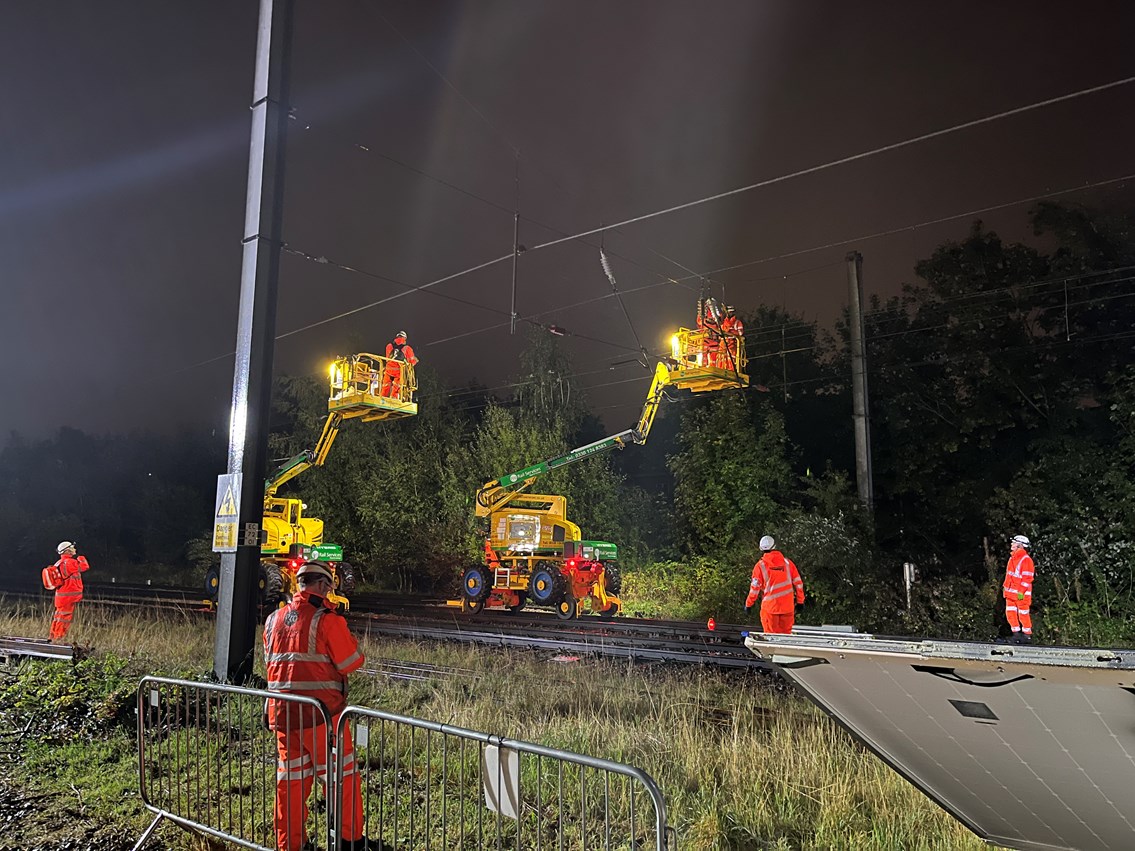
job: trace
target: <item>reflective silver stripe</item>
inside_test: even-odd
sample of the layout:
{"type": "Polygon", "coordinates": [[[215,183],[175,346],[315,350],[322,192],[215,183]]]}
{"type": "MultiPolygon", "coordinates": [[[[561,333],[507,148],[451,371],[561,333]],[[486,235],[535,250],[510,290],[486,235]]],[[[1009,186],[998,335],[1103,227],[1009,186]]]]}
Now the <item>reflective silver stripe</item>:
{"type": "Polygon", "coordinates": [[[753,578],[750,584],[751,588],[757,589],[761,587],[761,583],[759,579],[753,578]]]}
{"type": "Polygon", "coordinates": [[[276,691],[309,690],[331,689],[342,690],[342,681],[335,680],[331,681],[268,681],[268,689],[276,691]]]}
{"type": "Polygon", "coordinates": [[[789,596],[792,594],[791,588],[787,588],[773,593],[766,592],[764,598],[766,602],[774,600],[782,597],[789,596]]]}
{"type": "Polygon", "coordinates": [[[1030,609],[1026,608],[1019,608],[1019,606],[1017,610],[1019,615],[1029,615],[1030,611],[1030,609]]]}
{"type": "Polygon", "coordinates": [[[360,653],[357,651],[340,663],[337,663],[335,666],[339,671],[343,671],[360,658],[360,653]]]}
{"type": "Polygon", "coordinates": [[[318,625],[326,611],[325,609],[318,609],[312,618],[310,625],[308,640],[308,653],[312,654],[316,654],[317,650],[317,639],[318,625]]]}
{"type": "Polygon", "coordinates": [[[265,622],[265,632],[268,636],[271,634],[274,626],[275,620],[280,610],[278,608],[271,613],[270,613],[265,622]]]}
{"type": "Polygon", "coordinates": [[[278,759],[278,768],[282,769],[291,768],[297,768],[302,766],[311,762],[310,755],[306,754],[301,757],[286,761],[282,761],[278,759]]]}
{"type": "Polygon", "coordinates": [[[300,780],[307,777],[311,777],[315,776],[315,772],[312,768],[308,768],[301,770],[277,771],[277,781],[284,780],[300,780]]]}
{"type": "Polygon", "coordinates": [[[1006,612],[1017,612],[1018,610],[1016,606],[1008,603],[1006,605],[1006,612]]]}
{"type": "Polygon", "coordinates": [[[281,653],[276,653],[266,654],[266,662],[321,662],[330,663],[330,658],[323,654],[314,654],[302,653],[285,652],[281,653]]]}
{"type": "Polygon", "coordinates": [[[56,590],[56,596],[63,597],[82,596],[83,592],[81,591],[60,591],[56,590]]]}

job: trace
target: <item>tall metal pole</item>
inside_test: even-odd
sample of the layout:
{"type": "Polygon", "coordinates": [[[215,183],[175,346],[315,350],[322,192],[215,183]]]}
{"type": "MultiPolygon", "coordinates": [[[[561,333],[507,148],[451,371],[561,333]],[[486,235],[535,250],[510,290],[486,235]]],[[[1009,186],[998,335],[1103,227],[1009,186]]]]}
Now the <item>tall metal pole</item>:
{"type": "Polygon", "coordinates": [[[865,344],[865,329],[862,311],[862,256],[857,252],[851,252],[846,255],[849,290],[849,323],[852,375],[853,413],[857,485],[859,498],[868,511],[873,510],[873,475],[872,471],[865,344]]]}
{"type": "Polygon", "coordinates": [[[519,149],[515,150],[515,196],[514,229],[512,266],[511,306],[510,311],[510,334],[515,334],[517,321],[516,300],[517,270],[519,250],[518,234],[519,220],[520,187],[519,180],[519,149]]]}
{"type": "Polygon", "coordinates": [[[282,222],[285,155],[294,0],[261,0],[256,57],[239,309],[227,472],[240,478],[237,552],[222,554],[213,674],[221,681],[244,682],[252,675],[257,617],[257,597],[260,554],[258,531],[262,517],[267,448],[267,428],[271,391],[282,222]]]}

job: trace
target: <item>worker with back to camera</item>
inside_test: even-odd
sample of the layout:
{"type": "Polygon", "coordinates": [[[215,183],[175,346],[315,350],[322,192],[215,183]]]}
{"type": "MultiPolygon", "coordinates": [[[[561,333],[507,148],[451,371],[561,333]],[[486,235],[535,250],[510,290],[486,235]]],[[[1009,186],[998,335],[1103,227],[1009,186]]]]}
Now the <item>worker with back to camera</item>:
{"type": "Polygon", "coordinates": [[[75,608],[83,597],[83,582],[81,574],[90,568],[85,556],[78,555],[74,542],[64,540],[57,545],[58,560],[44,571],[45,586],[53,588],[55,610],[50,629],[50,641],[61,642],[65,637],[72,623],[75,608]]]}
{"type": "Polygon", "coordinates": [[[1032,643],[1031,605],[1032,589],[1035,569],[1033,561],[1028,552],[1030,541],[1025,535],[1015,535],[1010,542],[1010,555],[1003,584],[1003,594],[1005,601],[1005,613],[1012,632],[1011,639],[1013,643],[1032,643]]]}
{"type": "Polygon", "coordinates": [[[749,612],[758,598],[762,598],[760,614],[763,632],[768,633],[791,633],[794,623],[795,605],[804,603],[804,592],[802,580],[795,564],[775,549],[775,540],[766,534],[758,543],[763,554],[753,568],[750,590],[745,602],[745,612],[749,612]]]}
{"type": "MultiPolygon", "coordinates": [[[[307,561],[296,571],[299,590],[287,605],[269,614],[264,627],[265,666],[269,690],[314,698],[326,708],[330,720],[333,752],[341,753],[343,762],[341,849],[379,848],[363,837],[364,820],[358,773],[349,726],[345,728],[343,738],[336,743],[333,735],[339,717],[347,704],[347,677],[366,661],[344,618],[325,601],[335,586],[331,569],[325,562],[307,561]]],[[[308,814],[307,802],[316,776],[327,790],[329,786],[328,772],[332,762],[326,750],[326,732],[322,716],[310,706],[271,698],[267,702],[267,725],[276,733],[278,754],[275,813],[276,847],[282,851],[298,851],[309,846],[305,826],[308,814]]]]}
{"type": "Polygon", "coordinates": [[[386,365],[380,394],[385,397],[401,398],[401,390],[405,365],[415,366],[418,360],[412,348],[407,341],[407,333],[399,330],[392,342],[387,344],[385,353],[386,365]]]}

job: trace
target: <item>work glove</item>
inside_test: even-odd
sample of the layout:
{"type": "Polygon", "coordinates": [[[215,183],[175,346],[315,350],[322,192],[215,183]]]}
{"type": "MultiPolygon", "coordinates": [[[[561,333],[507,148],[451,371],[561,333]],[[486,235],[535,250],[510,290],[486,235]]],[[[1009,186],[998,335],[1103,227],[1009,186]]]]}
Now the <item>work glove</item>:
{"type": "Polygon", "coordinates": [[[1022,601],[1025,599],[1025,595],[1023,593],[1019,592],[1017,594],[1017,599],[1018,601],[1022,601]]]}
{"type": "Polygon", "coordinates": [[[752,607],[750,605],[746,605],[744,608],[745,613],[747,614],[750,612],[752,607]]]}

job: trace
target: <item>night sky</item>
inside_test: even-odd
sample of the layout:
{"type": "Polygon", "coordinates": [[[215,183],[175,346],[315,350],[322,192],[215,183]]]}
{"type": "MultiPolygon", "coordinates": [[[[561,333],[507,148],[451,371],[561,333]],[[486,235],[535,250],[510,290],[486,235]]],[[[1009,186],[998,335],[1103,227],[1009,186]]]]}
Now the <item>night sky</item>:
{"type": "MultiPolygon", "coordinates": [[[[484,308],[416,293],[309,328],[336,315],[424,284],[511,252],[516,147],[520,148],[520,242],[532,246],[1051,97],[1135,75],[1135,4],[1123,2],[667,2],[582,0],[444,3],[378,0],[298,0],[284,237],[293,248],[374,274],[362,275],[288,254],[282,260],[276,372],[315,373],[338,351],[378,350],[403,326],[420,357],[456,386],[474,377],[494,387],[516,374],[521,337],[508,337],[507,324],[512,269],[505,262],[434,288],[484,308]]],[[[44,438],[62,424],[98,432],[204,423],[227,429],[239,279],[257,3],[253,0],[165,3],[57,1],[0,4],[0,287],[0,431],[44,438]]],[[[606,233],[603,239],[622,291],[687,277],[626,295],[626,306],[645,347],[659,349],[677,325],[692,323],[698,283],[690,276],[1135,173],[1135,85],[1128,85],[606,233]]],[[[614,298],[563,308],[611,292],[599,265],[597,236],[521,255],[518,311],[594,339],[564,338],[577,368],[592,403],[614,429],[633,422],[650,374],[623,362],[636,342],[614,298]]],[[[845,253],[862,251],[866,292],[891,295],[938,243],[965,235],[971,218],[711,274],[741,311],[776,303],[829,323],[846,302],[845,253]]],[[[1072,204],[1132,206],[1134,181],[1065,195],[1072,204]]],[[[980,216],[1007,239],[1031,239],[1022,204],[980,216]]]]}

